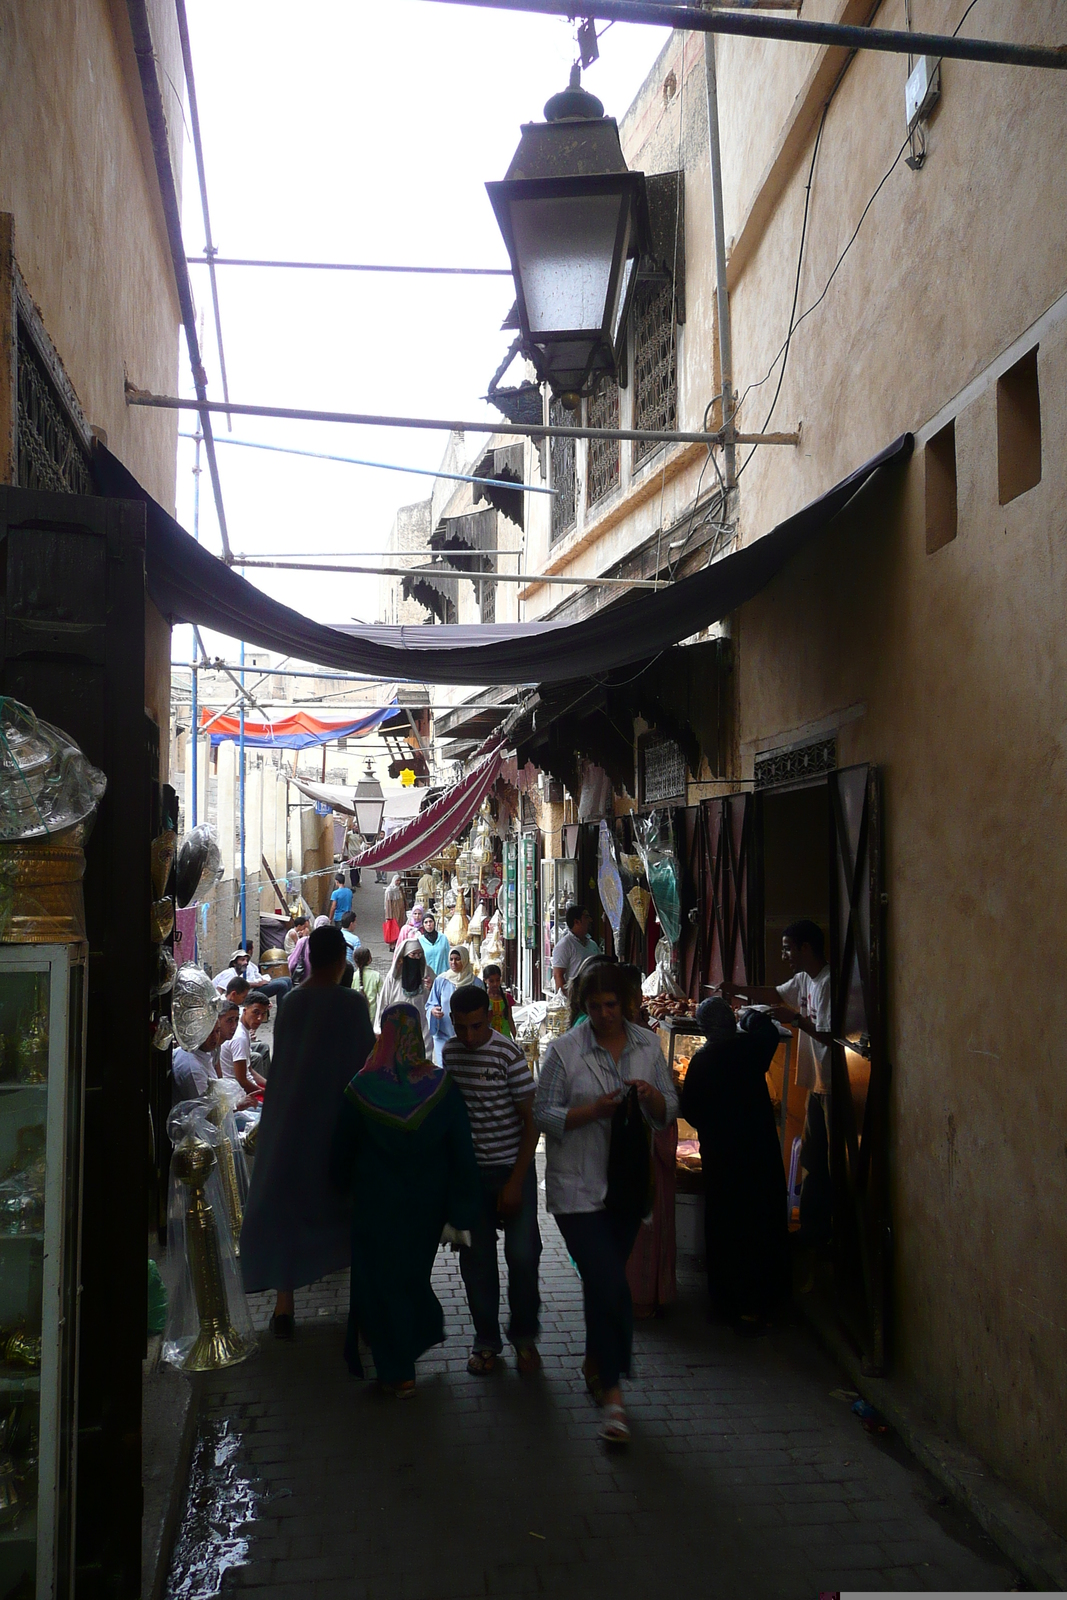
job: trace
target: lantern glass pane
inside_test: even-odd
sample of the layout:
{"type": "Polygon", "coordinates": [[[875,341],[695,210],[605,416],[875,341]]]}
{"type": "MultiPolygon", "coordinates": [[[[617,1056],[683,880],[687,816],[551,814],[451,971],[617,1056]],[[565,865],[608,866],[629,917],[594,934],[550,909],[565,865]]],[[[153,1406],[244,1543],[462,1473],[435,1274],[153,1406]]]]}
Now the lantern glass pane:
{"type": "Polygon", "coordinates": [[[620,210],[628,202],[622,194],[511,200],[511,218],[516,254],[531,334],[535,335],[567,330],[600,330],[604,325],[620,210]]]}
{"type": "Polygon", "coordinates": [[[356,826],[361,835],[366,838],[374,838],[379,830],[385,802],[381,799],[361,799],[357,797],[354,801],[354,807],[356,826]]]}

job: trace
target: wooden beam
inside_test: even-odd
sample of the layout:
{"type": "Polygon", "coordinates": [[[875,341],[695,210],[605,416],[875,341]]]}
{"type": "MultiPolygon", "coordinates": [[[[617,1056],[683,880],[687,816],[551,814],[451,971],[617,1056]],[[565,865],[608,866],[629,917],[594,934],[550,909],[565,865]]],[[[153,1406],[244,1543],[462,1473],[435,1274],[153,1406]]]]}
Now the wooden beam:
{"type": "Polygon", "coordinates": [[[14,219],[11,213],[0,212],[0,483],[17,487],[17,321],[14,254],[14,219]]]}

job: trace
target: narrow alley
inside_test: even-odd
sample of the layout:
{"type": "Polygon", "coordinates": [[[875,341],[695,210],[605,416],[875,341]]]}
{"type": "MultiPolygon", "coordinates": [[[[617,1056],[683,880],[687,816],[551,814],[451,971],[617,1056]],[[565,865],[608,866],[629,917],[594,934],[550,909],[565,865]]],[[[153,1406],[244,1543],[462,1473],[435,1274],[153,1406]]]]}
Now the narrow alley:
{"type": "MultiPolygon", "coordinates": [[[[890,1436],[870,1435],[853,1414],[841,1375],[797,1318],[765,1340],[745,1341],[705,1319],[703,1285],[695,1272],[682,1273],[679,1303],[667,1319],[638,1323],[635,1372],[626,1394],[634,1435],[628,1455],[610,1455],[596,1437],[597,1412],[586,1396],[579,1368],[583,1346],[580,1285],[552,1219],[542,1214],[543,1374],[519,1381],[512,1358],[488,1380],[469,1376],[466,1301],[455,1258],[440,1253],[433,1282],[446,1312],[447,1343],[421,1360],[415,1401],[399,1402],[347,1377],[341,1355],[348,1275],[338,1275],[297,1297],[298,1337],[291,1346],[265,1338],[259,1358],[203,1381],[196,1456],[168,1590],[168,1600],[247,1590],[259,1600],[464,1600],[474,1596],[635,1597],[661,1592],[807,1598],[827,1590],[1009,1590],[1018,1581],[999,1553],[890,1436]]],[[[265,1331],[272,1297],[253,1303],[257,1326],[265,1331]]]]}

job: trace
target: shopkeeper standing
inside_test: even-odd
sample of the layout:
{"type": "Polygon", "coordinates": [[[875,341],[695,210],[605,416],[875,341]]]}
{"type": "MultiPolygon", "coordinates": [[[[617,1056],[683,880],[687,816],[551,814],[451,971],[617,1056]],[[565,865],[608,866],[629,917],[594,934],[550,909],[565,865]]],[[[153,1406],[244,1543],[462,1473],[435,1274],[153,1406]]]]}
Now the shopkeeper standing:
{"type": "Polygon", "coordinates": [[[830,1070],[831,1022],[831,974],[825,958],[825,940],[820,926],[804,918],[788,925],[782,935],[782,956],[793,976],[779,987],[723,983],[720,987],[723,996],[744,996],[754,1003],[771,1004],[773,1017],[798,1028],[800,1035],[797,1065],[797,1085],[809,1089],[801,1155],[804,1176],[800,1205],[800,1235],[804,1242],[817,1245],[829,1243],[832,1233],[832,1194],[829,1161],[831,1086],[830,1070]]]}
{"type": "Polygon", "coordinates": [[[556,991],[566,990],[582,963],[591,956],[602,954],[600,948],[590,935],[592,916],[586,908],[575,904],[566,908],[565,920],[568,931],[559,940],[552,954],[552,969],[556,991]]]}

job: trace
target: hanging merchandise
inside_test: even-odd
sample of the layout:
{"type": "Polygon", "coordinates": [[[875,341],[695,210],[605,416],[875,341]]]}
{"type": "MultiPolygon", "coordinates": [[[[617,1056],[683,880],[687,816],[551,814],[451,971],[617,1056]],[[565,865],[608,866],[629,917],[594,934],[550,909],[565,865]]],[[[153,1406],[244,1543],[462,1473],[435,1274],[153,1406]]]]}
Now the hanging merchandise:
{"type": "Polygon", "coordinates": [[[470,950],[471,959],[476,971],[481,971],[481,946],[487,923],[484,904],[479,903],[468,925],[467,940],[470,950]]]}
{"type": "Polygon", "coordinates": [[[156,973],[151,986],[151,994],[153,998],[160,997],[170,992],[173,987],[177,969],[175,961],[167,945],[160,944],[156,954],[156,973]]]}
{"type": "Polygon", "coordinates": [[[616,948],[618,948],[624,903],[622,882],[618,865],[615,858],[614,841],[606,819],[602,818],[599,824],[598,851],[598,888],[601,904],[613,932],[616,948]]]}
{"type": "Polygon", "coordinates": [[[158,898],[165,897],[178,846],[177,833],[172,829],[167,829],[152,840],[150,848],[151,866],[151,876],[154,895],[158,898]]]}
{"type": "Polygon", "coordinates": [[[62,731],[36,718],[30,707],[8,697],[0,697],[0,840],[22,840],[52,835],[90,821],[105,793],[106,779],[62,731]]]}
{"type": "Polygon", "coordinates": [[[671,942],[666,938],[661,938],[656,944],[654,970],[642,981],[642,994],[649,999],[660,997],[684,998],[684,992],[671,973],[671,942]]]}
{"type": "Polygon", "coordinates": [[[218,1019],[220,998],[211,979],[201,968],[189,963],[178,968],[172,990],[171,1018],[175,1037],[183,1049],[198,1050],[212,1031],[218,1019]]]}
{"type": "Polygon", "coordinates": [[[628,891],[626,897],[643,936],[646,932],[649,909],[653,901],[650,892],[640,884],[634,884],[628,891]]]}
{"type": "Polygon", "coordinates": [[[206,904],[211,899],[224,871],[221,854],[215,830],[207,824],[200,824],[185,835],[178,851],[176,879],[176,899],[179,907],[185,907],[195,901],[206,904]]]}
{"type": "Polygon", "coordinates": [[[174,1107],[166,1125],[173,1144],[168,1218],[168,1278],[172,1283],[162,1355],[164,1361],[186,1372],[208,1371],[231,1366],[253,1354],[257,1347],[234,1251],[218,1157],[222,1138],[202,1101],[183,1101],[174,1107]]]}
{"type": "Polygon", "coordinates": [[[456,894],[455,909],[446,926],[445,933],[451,947],[464,944],[467,938],[469,926],[463,888],[459,887],[456,894]]]}
{"type": "Polygon", "coordinates": [[[635,839],[661,926],[671,945],[677,944],[681,934],[681,913],[678,868],[673,841],[673,831],[669,811],[662,810],[651,813],[635,827],[635,839]]]}
{"type": "Polygon", "coordinates": [[[502,965],[505,955],[501,913],[498,909],[489,920],[487,930],[480,947],[480,955],[482,967],[488,964],[502,965]]]}

